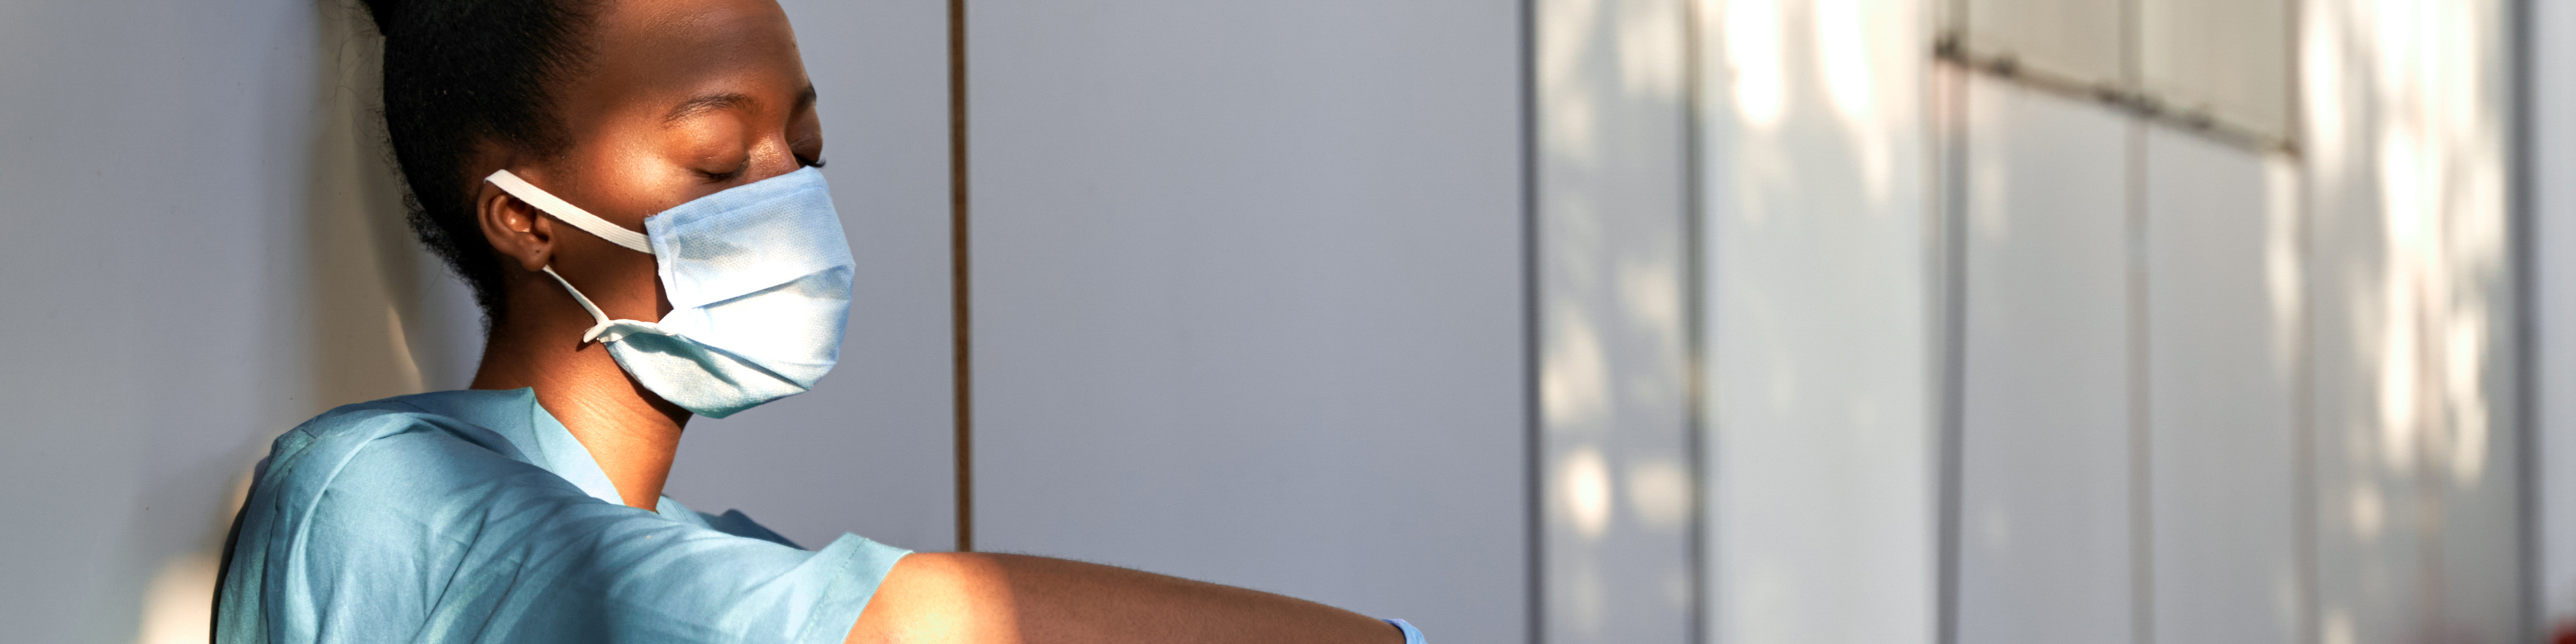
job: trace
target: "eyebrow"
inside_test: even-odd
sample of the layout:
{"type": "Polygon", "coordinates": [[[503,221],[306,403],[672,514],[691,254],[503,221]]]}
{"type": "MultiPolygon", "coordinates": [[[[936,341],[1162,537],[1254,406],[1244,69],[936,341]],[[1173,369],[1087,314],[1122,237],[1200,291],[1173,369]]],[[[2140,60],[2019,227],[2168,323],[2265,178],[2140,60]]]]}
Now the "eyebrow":
{"type": "MultiPolygon", "coordinates": [[[[758,105],[758,99],[744,93],[719,93],[695,97],[681,103],[668,112],[663,119],[665,123],[675,123],[708,112],[758,105]]],[[[800,89],[794,100],[793,108],[802,108],[814,104],[817,99],[817,92],[810,84],[800,89]]]]}
{"type": "Polygon", "coordinates": [[[736,93],[724,93],[698,96],[681,103],[668,112],[664,118],[664,123],[675,123],[708,112],[749,106],[757,103],[756,99],[746,94],[736,93]]]}

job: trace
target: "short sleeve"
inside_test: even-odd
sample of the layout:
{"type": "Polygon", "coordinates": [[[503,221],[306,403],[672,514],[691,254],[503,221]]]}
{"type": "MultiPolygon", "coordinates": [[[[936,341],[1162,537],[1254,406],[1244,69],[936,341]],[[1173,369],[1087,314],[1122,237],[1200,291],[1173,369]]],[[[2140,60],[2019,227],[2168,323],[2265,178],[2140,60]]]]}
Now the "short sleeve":
{"type": "Polygon", "coordinates": [[[907,552],[848,534],[814,553],[759,539],[733,535],[592,497],[550,472],[443,432],[414,430],[374,439],[356,452],[328,483],[291,546],[269,596],[310,617],[312,642],[421,641],[519,643],[578,641],[638,642],[840,643],[890,569],[907,552]]]}

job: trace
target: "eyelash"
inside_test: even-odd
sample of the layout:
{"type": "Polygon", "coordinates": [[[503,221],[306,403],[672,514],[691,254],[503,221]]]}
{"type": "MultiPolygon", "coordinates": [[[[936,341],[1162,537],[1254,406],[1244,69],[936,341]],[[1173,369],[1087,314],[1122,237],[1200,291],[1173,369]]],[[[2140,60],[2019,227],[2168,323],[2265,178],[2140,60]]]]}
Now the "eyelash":
{"type": "MultiPolygon", "coordinates": [[[[749,168],[745,167],[731,171],[719,173],[701,171],[697,172],[709,182],[716,183],[728,182],[741,176],[749,168]]],[[[802,167],[824,168],[829,160],[819,157],[808,159],[798,155],[797,159],[802,167]]]]}

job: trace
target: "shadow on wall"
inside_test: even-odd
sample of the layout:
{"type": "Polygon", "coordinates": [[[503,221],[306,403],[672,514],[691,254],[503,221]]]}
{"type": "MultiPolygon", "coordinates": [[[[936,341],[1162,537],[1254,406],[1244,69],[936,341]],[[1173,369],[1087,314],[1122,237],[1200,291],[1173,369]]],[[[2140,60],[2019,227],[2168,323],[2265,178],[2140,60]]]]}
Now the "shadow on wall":
{"type": "MultiPolygon", "coordinates": [[[[466,287],[415,242],[404,222],[402,184],[387,145],[379,104],[381,43],[362,7],[348,0],[316,0],[314,30],[315,83],[305,104],[310,144],[304,170],[301,283],[280,286],[301,289],[304,370],[301,393],[293,382],[279,388],[308,405],[307,416],[338,405],[436,389],[462,388],[468,382],[482,346],[479,314],[466,287]]],[[[231,473],[228,501],[193,538],[193,550],[166,558],[140,597],[136,641],[145,644],[207,641],[220,551],[231,520],[246,498],[251,478],[248,462],[231,473]]],[[[266,455],[264,437],[251,456],[266,455]]]]}
{"type": "Polygon", "coordinates": [[[1539,391],[1541,414],[1544,612],[1542,640],[1561,642],[1688,641],[1700,583],[1691,567],[1695,495],[1691,456],[1690,295],[1688,172],[1689,13],[1680,1],[1538,2],[1536,76],[1539,218],[1539,391]]]}
{"type": "Polygon", "coordinates": [[[2323,641],[2511,641],[2521,625],[2518,495],[2513,450],[2515,348],[2509,252],[2506,44],[2507,2],[2438,3],[2312,2],[2302,14],[2302,87],[2319,282],[2317,360],[2317,627],[2323,641]]]}

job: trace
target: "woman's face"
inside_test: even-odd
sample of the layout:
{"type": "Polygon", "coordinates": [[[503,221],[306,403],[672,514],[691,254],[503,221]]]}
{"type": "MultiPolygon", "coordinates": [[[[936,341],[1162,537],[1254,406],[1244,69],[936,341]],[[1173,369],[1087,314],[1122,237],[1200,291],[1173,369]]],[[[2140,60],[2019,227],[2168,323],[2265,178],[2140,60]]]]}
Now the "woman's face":
{"type": "MultiPolygon", "coordinates": [[[[820,164],[823,145],[813,89],[806,76],[787,17],[774,0],[613,0],[603,3],[587,36],[586,62],[577,77],[551,89],[571,146],[557,159],[522,159],[508,169],[547,191],[625,228],[642,231],[645,217],[712,193],[820,164]]],[[[613,318],[657,320],[668,311],[650,258],[554,221],[551,264],[613,318]]]]}

